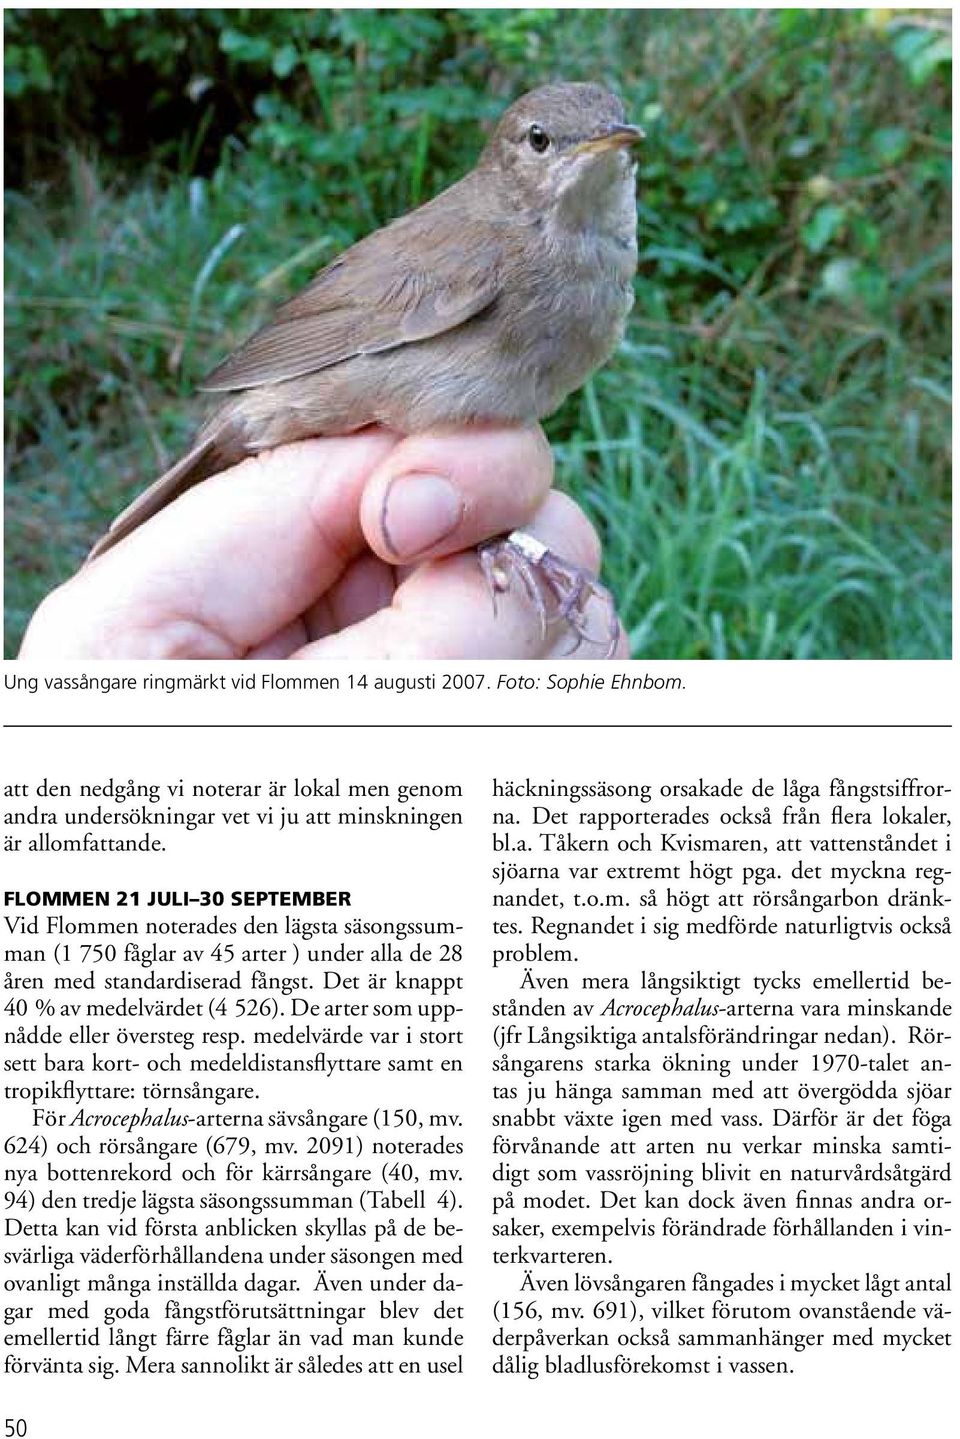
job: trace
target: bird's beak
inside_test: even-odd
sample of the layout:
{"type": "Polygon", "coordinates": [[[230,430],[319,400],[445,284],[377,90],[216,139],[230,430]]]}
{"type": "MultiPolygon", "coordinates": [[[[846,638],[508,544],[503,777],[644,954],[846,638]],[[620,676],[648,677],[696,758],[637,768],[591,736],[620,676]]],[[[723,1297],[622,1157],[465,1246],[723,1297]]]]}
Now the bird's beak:
{"type": "Polygon", "coordinates": [[[638,126],[623,124],[609,127],[598,135],[581,142],[576,147],[574,153],[600,153],[610,150],[629,147],[641,143],[645,138],[645,132],[638,126]]]}

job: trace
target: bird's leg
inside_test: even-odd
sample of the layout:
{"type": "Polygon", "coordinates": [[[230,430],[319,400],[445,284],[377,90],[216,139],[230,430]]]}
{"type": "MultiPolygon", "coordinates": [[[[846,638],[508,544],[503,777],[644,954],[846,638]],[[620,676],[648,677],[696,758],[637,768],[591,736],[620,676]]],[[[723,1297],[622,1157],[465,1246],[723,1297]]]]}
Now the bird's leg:
{"type": "MultiPolygon", "coordinates": [[[[478,548],[479,563],[487,583],[495,613],[497,594],[507,591],[514,575],[519,578],[537,612],[541,628],[541,639],[547,638],[548,613],[535,568],[536,561],[525,549],[513,546],[509,537],[488,542],[478,548]]],[[[530,536],[521,535],[528,546],[539,545],[530,536]]],[[[545,547],[538,547],[546,553],[545,547]]]]}
{"type": "Polygon", "coordinates": [[[585,643],[605,646],[605,659],[614,654],[619,636],[619,625],[613,596],[589,572],[562,559],[533,537],[522,531],[514,531],[509,535],[482,545],[478,551],[480,566],[488,585],[495,610],[497,594],[508,590],[514,575],[518,578],[537,611],[543,639],[551,621],[567,624],[576,636],[573,651],[585,643]],[[607,616],[607,633],[599,637],[590,633],[585,622],[585,611],[591,601],[598,601],[607,616]]]}

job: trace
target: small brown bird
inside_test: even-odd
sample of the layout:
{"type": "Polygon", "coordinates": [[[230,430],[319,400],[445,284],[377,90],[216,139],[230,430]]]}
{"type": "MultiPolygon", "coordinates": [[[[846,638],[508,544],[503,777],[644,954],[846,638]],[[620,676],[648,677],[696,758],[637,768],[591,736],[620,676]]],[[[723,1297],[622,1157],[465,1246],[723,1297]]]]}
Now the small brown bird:
{"type": "MultiPolygon", "coordinates": [[[[626,123],[621,100],[597,85],[565,83],[544,86],[523,96],[503,114],[475,169],[431,201],[363,239],[332,262],[208,377],[201,389],[221,397],[186,454],[118,516],[89,557],[100,555],[192,485],[256,452],[296,440],[382,424],[400,433],[480,421],[529,422],[552,413],[616,348],[631,306],[637,257],[634,146],[643,132],[626,123]]],[[[480,559],[493,589],[504,589],[516,571],[546,624],[544,589],[580,636],[584,603],[599,587],[528,537],[517,535],[483,548],[480,559]]]]}

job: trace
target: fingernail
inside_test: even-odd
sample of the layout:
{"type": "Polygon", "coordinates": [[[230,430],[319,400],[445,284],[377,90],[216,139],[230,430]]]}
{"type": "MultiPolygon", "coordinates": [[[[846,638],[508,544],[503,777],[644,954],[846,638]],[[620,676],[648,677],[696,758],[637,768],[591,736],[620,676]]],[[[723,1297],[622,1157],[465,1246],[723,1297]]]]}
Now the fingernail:
{"type": "Polygon", "coordinates": [[[383,503],[381,525],[388,547],[397,558],[409,558],[428,550],[452,532],[462,518],[463,503],[458,491],[446,478],[435,474],[410,474],[395,478],[388,487],[383,503]]]}

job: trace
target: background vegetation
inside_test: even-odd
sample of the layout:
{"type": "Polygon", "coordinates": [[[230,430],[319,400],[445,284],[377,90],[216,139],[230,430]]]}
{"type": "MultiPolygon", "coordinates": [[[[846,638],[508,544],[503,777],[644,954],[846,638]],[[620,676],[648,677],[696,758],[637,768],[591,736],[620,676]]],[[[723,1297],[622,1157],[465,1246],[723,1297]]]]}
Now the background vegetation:
{"type": "Polygon", "coordinates": [[[598,79],[619,90],[649,136],[642,163],[637,304],[622,354],[548,424],[563,483],[595,517],[636,655],[672,657],[928,657],[948,654],[948,540],[950,305],[950,31],[947,11],[311,10],[32,10],[6,11],[7,196],[7,623],[13,650],[32,607],[74,568],[106,522],[185,442],[196,412],[187,398],[199,377],[343,245],[442,188],[474,161],[486,123],[519,91],[553,77],[598,79]]]}

